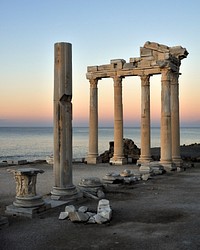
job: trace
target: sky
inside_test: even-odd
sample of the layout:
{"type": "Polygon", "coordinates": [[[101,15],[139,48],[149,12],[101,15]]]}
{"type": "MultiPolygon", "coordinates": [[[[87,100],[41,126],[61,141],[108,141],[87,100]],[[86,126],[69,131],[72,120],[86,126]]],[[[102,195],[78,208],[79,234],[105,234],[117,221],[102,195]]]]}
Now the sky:
{"type": "MultiPolygon", "coordinates": [[[[130,57],[140,57],[140,49],[146,41],[156,42],[169,46],[180,45],[188,50],[189,54],[182,62],[180,70],[182,74],[179,79],[180,103],[180,118],[181,126],[200,126],[200,86],[199,82],[200,34],[200,0],[170,0],[166,1],[154,0],[122,0],[33,0],[0,0],[0,126],[52,126],[53,122],[54,47],[55,42],[68,42],[72,44],[73,75],[73,126],[88,126],[89,116],[89,82],[86,78],[87,66],[109,64],[111,59],[124,59],[128,62],[130,57]]],[[[139,77],[130,77],[123,80],[123,102],[124,126],[140,126],[140,104],[141,89],[139,77]]],[[[113,126],[114,122],[113,112],[114,92],[112,79],[103,79],[98,82],[99,106],[99,126],[113,126]]],[[[150,83],[151,93],[151,120],[152,126],[160,125],[161,81],[161,76],[153,76],[150,83]]]]}

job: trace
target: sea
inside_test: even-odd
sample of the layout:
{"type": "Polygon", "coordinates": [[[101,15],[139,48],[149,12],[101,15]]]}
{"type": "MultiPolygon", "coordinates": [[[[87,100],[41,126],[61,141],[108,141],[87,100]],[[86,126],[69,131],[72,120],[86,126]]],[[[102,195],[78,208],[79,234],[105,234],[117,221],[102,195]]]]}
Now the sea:
{"type": "MultiPolygon", "coordinates": [[[[0,127],[0,161],[15,160],[28,160],[26,161],[44,160],[48,157],[53,155],[53,127],[0,127]]],[[[88,152],[89,134],[89,127],[73,127],[73,159],[80,159],[86,157],[88,152]]],[[[200,127],[184,127],[180,129],[180,144],[183,145],[183,144],[187,145],[195,143],[200,143],[200,127]]],[[[109,142],[113,141],[114,135],[114,129],[111,127],[100,127],[98,132],[99,138],[98,148],[100,154],[109,149],[109,142]]],[[[124,127],[124,138],[132,139],[136,145],[140,148],[140,127],[124,127]]],[[[151,127],[151,147],[160,147],[160,127],[151,127]]]]}

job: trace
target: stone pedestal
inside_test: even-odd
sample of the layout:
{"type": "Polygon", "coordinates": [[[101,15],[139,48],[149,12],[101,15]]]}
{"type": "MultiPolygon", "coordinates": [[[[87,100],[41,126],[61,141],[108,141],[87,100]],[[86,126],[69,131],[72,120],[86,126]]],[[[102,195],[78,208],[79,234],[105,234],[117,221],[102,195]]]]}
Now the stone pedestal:
{"type": "Polygon", "coordinates": [[[57,200],[62,199],[72,199],[76,197],[77,193],[76,187],[72,184],[72,101],[72,47],[70,43],[56,43],[54,47],[55,58],[54,71],[54,165],[55,185],[51,193],[52,194],[52,198],[57,200]]]}
{"type": "Polygon", "coordinates": [[[23,168],[15,170],[10,170],[8,171],[14,173],[14,175],[16,183],[16,195],[15,200],[12,205],[7,206],[5,212],[8,214],[24,216],[33,218],[34,217],[51,208],[50,204],[46,204],[43,199],[42,196],[37,194],[36,191],[36,181],[37,175],[38,173],[42,173],[45,171],[33,168],[23,168]]]}
{"type": "Polygon", "coordinates": [[[44,202],[41,195],[37,195],[36,192],[36,181],[37,175],[38,173],[42,173],[45,171],[33,168],[20,168],[22,169],[14,170],[8,170],[13,173],[14,173],[14,175],[16,183],[16,198],[14,202],[13,201],[14,206],[19,207],[29,208],[34,207],[38,207],[44,205],[44,202]]]}

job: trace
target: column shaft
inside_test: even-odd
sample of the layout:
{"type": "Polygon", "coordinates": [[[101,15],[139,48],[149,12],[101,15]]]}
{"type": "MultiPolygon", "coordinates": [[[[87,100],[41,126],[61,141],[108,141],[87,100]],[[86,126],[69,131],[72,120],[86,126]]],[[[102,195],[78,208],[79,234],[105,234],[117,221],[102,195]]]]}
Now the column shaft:
{"type": "Polygon", "coordinates": [[[150,76],[148,75],[145,75],[141,76],[141,153],[140,158],[138,162],[139,163],[141,164],[146,163],[151,161],[150,144],[150,81],[149,83],[150,76]]]}
{"type": "Polygon", "coordinates": [[[52,192],[52,199],[58,199],[62,196],[71,196],[77,193],[76,187],[72,184],[72,102],[71,104],[72,96],[72,47],[70,43],[56,43],[54,47],[55,58],[54,71],[54,163],[55,185],[52,192]]]}
{"type": "Polygon", "coordinates": [[[179,73],[173,73],[171,79],[171,120],[172,138],[172,160],[175,164],[177,167],[181,167],[182,163],[181,157],[180,154],[180,130],[179,111],[179,85],[178,83],[179,73]]]}
{"type": "Polygon", "coordinates": [[[112,164],[121,165],[126,163],[126,161],[124,157],[123,148],[123,112],[122,93],[122,78],[120,77],[116,77],[112,78],[114,79],[114,153],[113,158],[109,159],[112,164]]]}
{"type": "Polygon", "coordinates": [[[171,170],[172,168],[172,151],[171,126],[171,99],[170,78],[170,72],[167,68],[162,70],[162,74],[161,85],[162,83],[161,90],[161,157],[160,162],[166,170],[171,170]]]}
{"type": "Polygon", "coordinates": [[[89,150],[87,158],[87,163],[90,164],[94,164],[98,163],[98,90],[97,86],[98,82],[98,79],[90,79],[90,105],[89,124],[89,150]]]}

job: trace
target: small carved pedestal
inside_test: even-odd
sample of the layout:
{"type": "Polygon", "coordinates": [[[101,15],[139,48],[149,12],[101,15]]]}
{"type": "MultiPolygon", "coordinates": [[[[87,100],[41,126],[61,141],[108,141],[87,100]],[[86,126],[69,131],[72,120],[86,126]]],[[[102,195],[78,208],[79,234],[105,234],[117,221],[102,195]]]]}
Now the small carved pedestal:
{"type": "Polygon", "coordinates": [[[33,168],[20,168],[22,169],[13,170],[9,170],[9,172],[13,172],[16,183],[16,195],[15,200],[13,203],[13,205],[7,206],[6,210],[6,214],[7,213],[18,215],[22,215],[30,217],[33,217],[33,214],[37,214],[47,209],[47,207],[41,195],[37,195],[36,192],[36,183],[37,175],[38,173],[42,173],[45,171],[33,168]]]}

